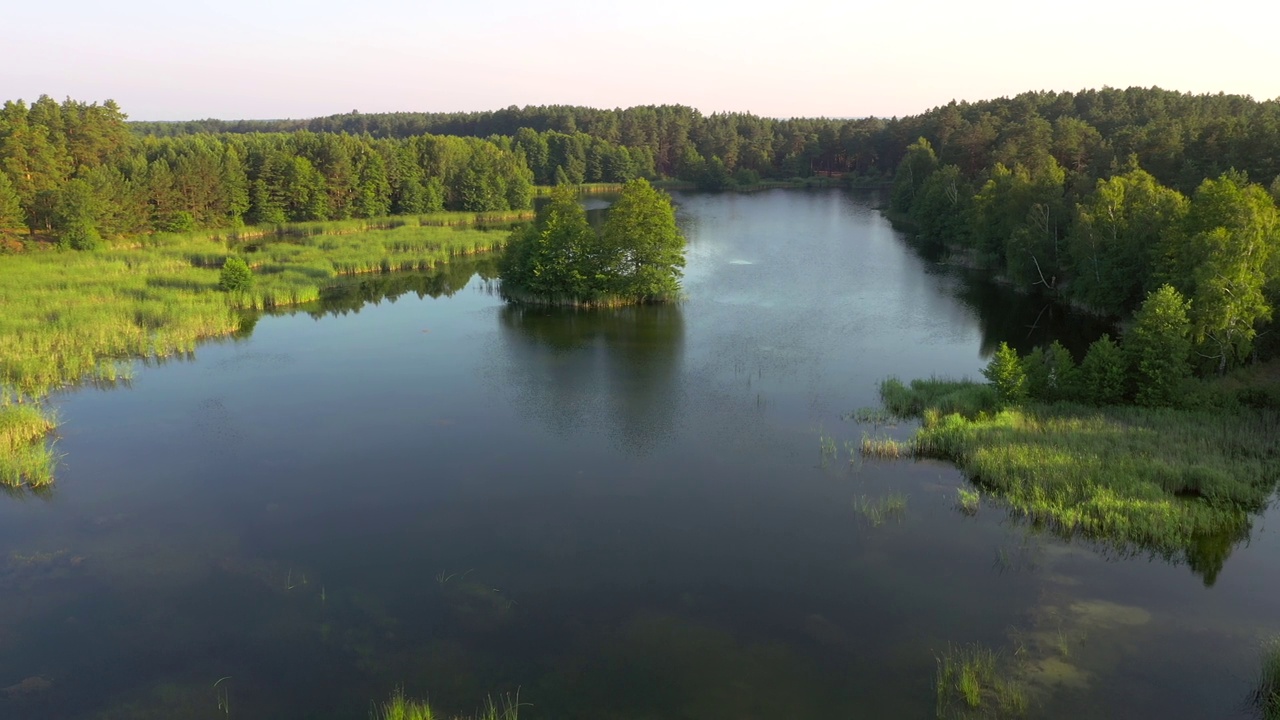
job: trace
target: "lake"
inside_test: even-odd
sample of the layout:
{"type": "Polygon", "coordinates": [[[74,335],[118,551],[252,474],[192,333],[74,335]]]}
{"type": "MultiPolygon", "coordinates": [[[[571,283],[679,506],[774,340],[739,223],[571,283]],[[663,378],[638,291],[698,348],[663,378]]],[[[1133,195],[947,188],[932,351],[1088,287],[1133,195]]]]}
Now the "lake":
{"type": "Polygon", "coordinates": [[[1018,522],[987,500],[972,517],[955,507],[962,474],[943,462],[862,461],[855,450],[863,435],[905,437],[912,428],[857,424],[849,413],[877,403],[877,383],[886,377],[977,376],[1001,340],[1024,350],[1057,337],[1078,353],[1108,327],[1097,321],[943,267],[915,252],[875,209],[876,197],[828,190],[675,195],[689,244],[685,303],[607,311],[524,309],[501,302],[490,259],[460,260],[438,275],[366,278],[318,305],[259,319],[245,337],[204,344],[192,358],[139,367],[129,387],[78,390],[59,396],[61,467],[49,497],[13,496],[0,503],[0,716],[10,718],[364,718],[398,686],[448,713],[472,713],[489,696],[518,695],[522,718],[933,718],[936,658],[948,649],[978,642],[994,651],[1039,718],[1245,717],[1262,636],[1280,632],[1280,544],[1264,516],[1218,571],[1178,558],[1121,557],[1088,543],[1063,541],[1018,522]],[[879,518],[867,510],[892,497],[906,508],[879,518]]]}

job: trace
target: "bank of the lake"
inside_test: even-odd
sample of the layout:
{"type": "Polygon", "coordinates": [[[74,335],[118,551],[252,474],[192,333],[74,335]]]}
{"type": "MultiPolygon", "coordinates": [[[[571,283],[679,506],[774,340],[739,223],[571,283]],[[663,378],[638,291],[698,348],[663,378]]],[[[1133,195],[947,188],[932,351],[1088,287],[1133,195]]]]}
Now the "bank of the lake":
{"type": "Polygon", "coordinates": [[[1211,584],[1225,558],[1220,552],[1248,535],[1253,522],[1272,500],[1280,473],[1280,413],[1240,406],[1228,395],[1221,406],[1196,410],[1126,406],[1091,407],[1073,403],[1023,403],[1001,408],[993,394],[972,381],[912,381],[909,386],[893,378],[880,385],[882,399],[891,414],[923,421],[908,443],[908,455],[953,461],[983,488],[1021,517],[1048,526],[1068,538],[1077,534],[1103,543],[1119,551],[1181,556],[1211,584]]]}
{"type": "Polygon", "coordinates": [[[43,439],[54,426],[52,414],[41,410],[43,397],[56,390],[88,383],[111,384],[129,379],[134,360],[154,360],[192,353],[200,341],[235,334],[256,311],[317,301],[323,292],[347,278],[363,274],[430,270],[458,256],[494,251],[506,241],[507,227],[492,225],[526,218],[526,213],[443,213],[435,215],[324,223],[298,223],[270,227],[140,237],[114,249],[85,252],[33,251],[0,257],[0,368],[0,483],[12,487],[48,485],[52,480],[55,455],[43,439]],[[219,292],[219,268],[232,256],[243,257],[254,271],[249,287],[230,293],[219,292]]]}
{"type": "Polygon", "coordinates": [[[906,439],[914,426],[858,423],[845,412],[878,403],[878,382],[890,375],[976,377],[1002,341],[1025,351],[1057,339],[1077,353],[1109,328],[1068,308],[1034,302],[916,255],[874,209],[874,200],[833,191],[771,191],[746,195],[681,194],[678,219],[689,240],[683,303],[596,311],[508,306],[499,296],[490,256],[460,256],[428,273],[357,274],[313,302],[250,315],[256,321],[171,362],[138,365],[127,388],[54,394],[64,464],[49,500],[0,503],[0,688],[0,710],[15,719],[217,716],[225,699],[236,717],[364,718],[397,687],[445,716],[473,716],[487,697],[518,697],[521,718],[761,717],[919,717],[1024,708],[1029,717],[1247,717],[1260,664],[1260,638],[1275,635],[1280,549],[1269,513],[1222,549],[1216,582],[1207,588],[1187,557],[1125,558],[1018,523],[987,497],[958,510],[957,491],[971,487],[961,470],[939,461],[883,462],[857,452],[864,433],[906,439]]]}

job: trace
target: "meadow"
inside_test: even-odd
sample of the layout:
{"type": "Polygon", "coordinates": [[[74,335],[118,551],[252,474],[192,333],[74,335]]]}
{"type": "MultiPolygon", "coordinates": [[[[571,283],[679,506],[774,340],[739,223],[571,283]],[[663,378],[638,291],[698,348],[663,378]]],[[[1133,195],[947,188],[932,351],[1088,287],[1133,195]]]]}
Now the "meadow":
{"type": "Polygon", "coordinates": [[[52,392],[85,384],[111,384],[128,379],[134,360],[160,359],[193,352],[198,341],[235,334],[256,311],[311,302],[346,276],[407,270],[429,270],[457,256],[488,252],[503,246],[509,233],[506,225],[484,226],[524,218],[521,213],[443,213],[418,217],[294,224],[240,230],[150,235],[101,251],[73,252],[39,248],[0,257],[0,389],[0,484],[10,487],[49,485],[56,456],[44,439],[57,423],[45,402],[52,392]],[[228,257],[242,256],[254,272],[251,286],[231,292],[219,291],[220,269],[228,257]]]}

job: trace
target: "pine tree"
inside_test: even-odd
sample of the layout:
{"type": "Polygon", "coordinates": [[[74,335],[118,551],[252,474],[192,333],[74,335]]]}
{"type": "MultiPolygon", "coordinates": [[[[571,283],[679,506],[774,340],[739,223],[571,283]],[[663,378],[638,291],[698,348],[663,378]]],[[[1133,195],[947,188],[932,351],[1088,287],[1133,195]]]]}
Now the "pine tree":
{"type": "Polygon", "coordinates": [[[1101,338],[1091,344],[1080,366],[1080,399],[1095,405],[1108,405],[1124,402],[1129,374],[1128,357],[1118,344],[1111,339],[1109,335],[1104,334],[1101,338]]]}
{"type": "Polygon", "coordinates": [[[983,370],[983,374],[995,387],[1002,403],[1007,404],[1016,404],[1026,399],[1028,390],[1026,373],[1022,361],[1015,350],[1003,341],[989,363],[983,370]]]}

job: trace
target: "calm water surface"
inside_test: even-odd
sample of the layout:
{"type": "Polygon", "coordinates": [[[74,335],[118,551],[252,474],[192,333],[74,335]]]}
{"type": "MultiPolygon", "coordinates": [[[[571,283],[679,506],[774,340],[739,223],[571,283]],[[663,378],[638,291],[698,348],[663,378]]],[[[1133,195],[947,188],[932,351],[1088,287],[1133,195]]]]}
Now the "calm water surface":
{"type": "Polygon", "coordinates": [[[60,398],[62,470],[51,498],[2,498],[0,521],[0,718],[362,718],[397,685],[449,712],[472,712],[488,694],[518,693],[525,718],[922,718],[934,716],[934,657],[950,644],[980,642],[1000,651],[1033,702],[1032,717],[1248,717],[1246,704],[1261,635],[1280,631],[1280,545],[1263,518],[1209,585],[1183,562],[1110,556],[1097,548],[1033,533],[990,504],[970,518],[953,508],[963,477],[946,464],[860,462],[848,450],[865,434],[910,432],[859,425],[842,416],[876,402],[875,383],[886,376],[976,375],[1001,339],[1025,349],[1056,336],[1079,350],[1106,328],[1039,302],[966,280],[918,257],[864,199],[837,192],[772,192],[749,195],[681,195],[680,216],[690,241],[685,304],[604,312],[549,312],[503,306],[485,264],[457,264],[437,278],[376,278],[324,307],[261,319],[247,338],[202,346],[195,359],[139,369],[130,388],[79,391],[60,398]],[[907,497],[905,516],[876,526],[856,509],[894,493],[907,497]]]}

